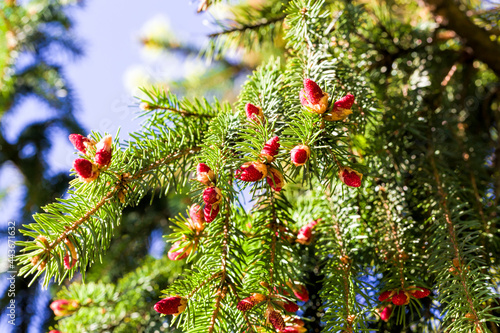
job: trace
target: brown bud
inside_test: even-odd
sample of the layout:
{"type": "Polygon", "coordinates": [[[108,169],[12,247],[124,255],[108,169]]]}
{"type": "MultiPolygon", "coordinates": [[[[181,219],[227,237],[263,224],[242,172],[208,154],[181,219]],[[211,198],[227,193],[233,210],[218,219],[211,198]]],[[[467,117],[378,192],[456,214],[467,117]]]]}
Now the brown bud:
{"type": "Polygon", "coordinates": [[[37,269],[39,271],[43,271],[45,269],[46,265],[46,260],[44,260],[41,262],[40,263],[37,269]]]}
{"type": "Polygon", "coordinates": [[[261,286],[267,289],[268,287],[269,289],[269,284],[267,282],[263,281],[261,281],[260,284],[261,286]]]}
{"type": "Polygon", "coordinates": [[[31,258],[31,262],[33,266],[36,266],[38,262],[40,259],[41,258],[37,255],[38,256],[35,256],[31,258]]]}
{"type": "Polygon", "coordinates": [[[351,261],[351,259],[346,255],[345,255],[340,258],[340,259],[343,264],[348,265],[351,261]]]}
{"type": "Polygon", "coordinates": [[[125,191],[122,189],[120,189],[117,194],[118,200],[119,198],[120,203],[124,204],[125,202],[125,191]]]}
{"type": "Polygon", "coordinates": [[[47,240],[45,236],[44,236],[41,235],[36,238],[36,242],[40,245],[44,246],[42,247],[48,248],[49,246],[49,242],[47,240]]]}
{"type": "Polygon", "coordinates": [[[348,315],[347,317],[347,321],[349,324],[350,325],[353,323],[356,317],[355,315],[348,315]]]}
{"type": "Polygon", "coordinates": [[[143,102],[139,104],[140,109],[141,109],[145,111],[153,110],[154,109],[150,104],[146,102],[143,102]]]}
{"type": "Polygon", "coordinates": [[[453,261],[453,266],[455,266],[457,268],[461,267],[460,266],[460,262],[458,258],[454,258],[453,261]]]}
{"type": "Polygon", "coordinates": [[[467,313],[464,317],[469,320],[472,320],[473,321],[477,319],[475,315],[471,313],[467,313]]]}
{"type": "Polygon", "coordinates": [[[401,252],[403,253],[399,253],[401,254],[399,255],[401,260],[404,261],[408,260],[409,259],[409,255],[405,252],[401,252]]]}

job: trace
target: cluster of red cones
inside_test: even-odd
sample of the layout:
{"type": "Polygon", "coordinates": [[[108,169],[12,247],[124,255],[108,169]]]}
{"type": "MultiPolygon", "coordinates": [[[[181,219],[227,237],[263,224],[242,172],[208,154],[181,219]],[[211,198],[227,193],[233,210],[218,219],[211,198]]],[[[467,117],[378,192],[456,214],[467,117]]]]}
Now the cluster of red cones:
{"type": "Polygon", "coordinates": [[[102,140],[97,143],[91,139],[78,134],[70,134],[69,139],[76,149],[82,153],[86,158],[78,158],[73,162],[73,167],[82,181],[90,182],[98,178],[100,171],[108,167],[111,162],[112,156],[112,139],[110,135],[105,136],[102,140]]]}
{"type": "MultiPolygon", "coordinates": [[[[348,94],[330,105],[328,100],[330,96],[320,88],[318,84],[312,80],[308,79],[304,79],[304,86],[299,95],[301,103],[308,111],[315,113],[322,114],[322,118],[327,121],[338,121],[343,120],[351,114],[355,98],[352,94],[348,94]]],[[[254,182],[266,178],[268,184],[274,191],[279,191],[283,188],[284,180],[282,173],[276,168],[270,165],[275,159],[279,149],[279,138],[276,136],[266,142],[259,156],[262,160],[244,163],[236,172],[236,178],[246,182],[254,182]]],[[[305,165],[310,158],[311,154],[311,148],[306,144],[300,144],[290,149],[290,158],[293,164],[297,167],[305,165]]],[[[357,171],[347,167],[339,165],[339,178],[346,186],[357,187],[361,186],[362,174],[357,171]]],[[[262,108],[251,103],[247,103],[245,107],[245,114],[250,121],[262,122],[266,119],[262,108]]]]}

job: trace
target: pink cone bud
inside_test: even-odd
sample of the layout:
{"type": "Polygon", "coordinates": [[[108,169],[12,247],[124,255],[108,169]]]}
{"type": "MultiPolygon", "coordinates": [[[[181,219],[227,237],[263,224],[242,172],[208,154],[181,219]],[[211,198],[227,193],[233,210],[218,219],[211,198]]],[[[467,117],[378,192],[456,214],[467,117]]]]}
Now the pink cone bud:
{"type": "Polygon", "coordinates": [[[79,158],[74,161],[73,166],[73,167],[79,176],[83,181],[89,182],[94,180],[98,177],[99,173],[96,166],[91,162],[83,158],[79,158]]]}
{"type": "Polygon", "coordinates": [[[87,145],[91,144],[91,140],[79,134],[70,134],[69,137],[70,142],[72,143],[77,150],[85,154],[86,152],[87,145]]]}
{"type": "Polygon", "coordinates": [[[67,247],[69,251],[70,252],[65,255],[63,262],[66,269],[70,269],[74,267],[76,263],[78,258],[75,246],[74,245],[67,237],[64,241],[64,243],[67,247]]]}
{"type": "Polygon", "coordinates": [[[411,290],[409,291],[412,296],[418,299],[423,298],[424,298],[430,295],[430,290],[422,287],[416,287],[415,286],[408,288],[411,290]]]}
{"type": "Polygon", "coordinates": [[[407,304],[407,303],[409,300],[409,298],[404,291],[400,290],[397,294],[392,297],[392,303],[396,305],[402,305],[407,304]]]}
{"type": "Polygon", "coordinates": [[[96,144],[96,153],[94,159],[95,163],[101,167],[107,166],[110,164],[112,156],[112,138],[110,135],[106,135],[106,136],[102,138],[100,142],[96,144]]]}
{"type": "Polygon", "coordinates": [[[70,315],[77,311],[79,307],[79,305],[78,301],[74,300],[67,300],[63,299],[61,300],[57,300],[52,302],[50,306],[56,316],[60,316],[61,317],[70,315]]]}
{"type": "Polygon", "coordinates": [[[391,306],[387,306],[380,312],[380,316],[382,320],[387,322],[389,319],[392,313],[392,308],[391,306]]]}
{"type": "Polygon", "coordinates": [[[94,159],[95,163],[101,167],[104,167],[109,165],[111,161],[112,155],[111,151],[99,151],[95,153],[94,159]]]}
{"type": "Polygon", "coordinates": [[[57,330],[52,330],[48,332],[51,333],[63,333],[57,330]]]}
{"type": "Polygon", "coordinates": [[[305,302],[309,301],[309,294],[307,288],[303,285],[295,285],[293,289],[294,295],[300,300],[304,302],[305,302]]]}
{"type": "Polygon", "coordinates": [[[206,222],[209,223],[213,221],[217,216],[220,210],[219,205],[205,205],[204,212],[204,217],[206,222]]]}
{"type": "Polygon", "coordinates": [[[308,245],[312,242],[313,238],[312,233],[314,227],[317,223],[317,221],[313,221],[308,224],[302,227],[299,231],[297,237],[297,242],[304,245],[308,245]]]}
{"type": "Polygon", "coordinates": [[[253,182],[261,180],[267,176],[267,166],[260,162],[255,161],[253,162],[247,162],[242,165],[235,173],[235,178],[244,181],[249,182],[253,182]]]}
{"type": "Polygon", "coordinates": [[[262,121],[264,119],[264,115],[261,107],[256,106],[250,103],[247,103],[245,107],[245,110],[247,118],[251,120],[256,120],[258,119],[262,121]]]}
{"type": "Polygon", "coordinates": [[[186,309],[187,305],[187,301],[185,298],[178,296],[172,296],[161,300],[154,305],[154,310],[161,314],[172,315],[177,315],[181,313],[186,309]]]}
{"type": "Polygon", "coordinates": [[[310,150],[308,146],[304,145],[299,145],[295,147],[290,151],[291,159],[295,166],[301,166],[305,164],[309,158],[310,156],[310,150]]]}
{"type": "Polygon", "coordinates": [[[192,224],[193,229],[196,231],[202,231],[204,228],[205,218],[204,220],[204,215],[203,211],[199,205],[195,204],[193,204],[190,208],[189,213],[192,224]]]}
{"type": "Polygon", "coordinates": [[[213,171],[204,163],[199,163],[197,167],[197,180],[203,184],[207,186],[210,186],[214,181],[215,183],[215,175],[213,171]]]}
{"type": "Polygon", "coordinates": [[[179,260],[181,260],[185,258],[191,253],[192,249],[192,248],[189,244],[188,246],[184,248],[180,248],[181,242],[182,241],[176,241],[172,246],[168,253],[168,257],[169,259],[174,261],[179,260]]]}
{"type": "Polygon", "coordinates": [[[283,306],[286,311],[289,312],[295,313],[296,312],[299,310],[299,306],[294,302],[289,301],[285,302],[283,306]]]}
{"type": "Polygon", "coordinates": [[[75,260],[71,260],[69,255],[67,253],[64,258],[64,267],[69,270],[75,266],[76,262],[75,260]]]}
{"type": "Polygon", "coordinates": [[[309,79],[304,79],[304,89],[301,90],[299,95],[301,103],[304,106],[309,110],[316,113],[321,114],[325,112],[328,106],[328,102],[329,94],[323,92],[319,86],[313,81],[309,79]]]}
{"type": "Polygon", "coordinates": [[[330,121],[337,121],[345,119],[348,115],[352,114],[352,106],[354,103],[355,98],[352,94],[348,94],[339,100],[334,103],[334,106],[332,111],[325,115],[324,119],[330,121]]]}
{"type": "Polygon", "coordinates": [[[342,167],[339,173],[339,177],[340,179],[345,185],[353,187],[359,187],[361,186],[361,182],[363,175],[357,171],[352,169],[348,167],[342,167]]]}
{"type": "Polygon", "coordinates": [[[285,323],[283,318],[280,314],[279,312],[272,310],[268,312],[268,319],[275,329],[281,332],[281,331],[285,329],[285,323]]]}
{"type": "Polygon", "coordinates": [[[391,300],[391,299],[395,292],[390,290],[382,293],[381,294],[378,299],[381,303],[382,302],[386,300],[392,301],[391,300]]]}
{"type": "Polygon", "coordinates": [[[204,190],[203,194],[203,198],[204,202],[208,205],[215,205],[220,203],[222,199],[222,195],[221,190],[215,187],[209,187],[204,190]]]}
{"type": "Polygon", "coordinates": [[[323,92],[321,88],[317,85],[317,83],[312,80],[308,79],[304,79],[303,83],[304,87],[304,92],[305,96],[309,102],[315,104],[319,103],[319,102],[323,96],[323,92]]]}
{"type": "Polygon", "coordinates": [[[237,305],[237,309],[240,311],[244,312],[249,310],[266,299],[264,295],[256,293],[255,293],[250,296],[240,301],[237,305]]]}
{"type": "Polygon", "coordinates": [[[268,163],[269,162],[272,162],[277,154],[280,147],[279,141],[279,137],[276,136],[267,141],[259,156],[266,159],[268,163]]]}
{"type": "Polygon", "coordinates": [[[268,184],[274,191],[279,192],[281,191],[284,185],[284,179],[282,173],[277,169],[271,166],[268,170],[268,176],[266,179],[268,184]]]}
{"type": "Polygon", "coordinates": [[[334,103],[334,112],[335,110],[336,109],[351,109],[353,104],[354,104],[355,98],[352,94],[347,94],[347,95],[343,97],[339,100],[334,103]]]}

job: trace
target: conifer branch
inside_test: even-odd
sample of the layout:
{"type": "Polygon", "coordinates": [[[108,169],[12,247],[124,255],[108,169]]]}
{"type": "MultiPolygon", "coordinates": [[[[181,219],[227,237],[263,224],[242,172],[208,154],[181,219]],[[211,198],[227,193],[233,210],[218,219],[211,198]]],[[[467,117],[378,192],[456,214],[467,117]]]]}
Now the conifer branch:
{"type": "Polygon", "coordinates": [[[117,185],[104,196],[96,205],[83,216],[79,219],[73,223],[72,227],[67,227],[65,231],[47,247],[47,252],[49,252],[66,239],[67,235],[71,233],[75,230],[82,224],[91,218],[93,214],[101,208],[110,198],[114,196],[121,187],[120,185],[117,185]]]}
{"type": "Polygon", "coordinates": [[[281,15],[271,19],[265,19],[259,22],[252,24],[246,24],[239,27],[225,30],[208,35],[209,38],[214,38],[220,36],[229,34],[237,32],[240,32],[248,30],[254,30],[264,26],[272,24],[277,22],[282,21],[285,19],[286,15],[281,15]]]}
{"type": "Polygon", "coordinates": [[[141,170],[139,170],[136,174],[131,177],[131,179],[137,179],[141,178],[144,174],[148,172],[165,164],[167,164],[173,161],[181,158],[185,156],[201,150],[201,147],[196,146],[192,146],[194,147],[187,148],[176,154],[173,154],[160,159],[141,170]]]}
{"type": "Polygon", "coordinates": [[[274,193],[270,191],[270,201],[272,213],[272,217],[270,222],[271,226],[272,238],[271,242],[270,263],[269,273],[270,275],[270,285],[273,286],[273,279],[274,267],[276,248],[276,241],[277,223],[276,208],[274,202],[274,193]]]}
{"type": "Polygon", "coordinates": [[[193,297],[199,290],[212,281],[222,275],[222,271],[219,271],[207,279],[202,281],[202,283],[197,286],[197,287],[193,289],[187,297],[189,299],[193,297]]]}
{"type": "MultiPolygon", "coordinates": [[[[340,264],[342,272],[342,279],[343,295],[345,307],[345,320],[347,324],[346,331],[351,332],[353,328],[352,324],[353,320],[350,313],[350,296],[351,292],[350,287],[351,263],[350,259],[346,251],[344,243],[343,238],[337,218],[332,211],[331,220],[333,224],[334,234],[336,238],[340,253],[340,264]]],[[[329,202],[330,206],[334,205],[331,194],[329,185],[327,192],[325,190],[325,194],[329,202]]]]}
{"type": "MultiPolygon", "coordinates": [[[[231,290],[235,297],[237,302],[239,303],[241,300],[241,298],[238,293],[233,283],[231,282],[229,283],[228,283],[231,290]]],[[[250,321],[246,312],[243,312],[242,314],[244,318],[248,328],[253,330],[255,333],[254,325],[252,325],[250,321]]]]}
{"type": "Polygon", "coordinates": [[[464,262],[459,250],[455,228],[452,220],[451,219],[451,213],[448,207],[447,196],[444,190],[436,165],[434,157],[434,152],[432,145],[428,155],[431,165],[434,178],[440,198],[441,205],[447,226],[448,231],[453,248],[455,256],[459,263],[456,268],[458,270],[460,282],[464,292],[471,312],[474,316],[475,320],[474,321],[477,328],[481,327],[478,315],[474,306],[467,282],[465,277],[464,262]]]}
{"type": "Polygon", "coordinates": [[[214,332],[216,320],[220,309],[221,303],[227,292],[226,280],[227,278],[227,262],[229,235],[229,223],[231,207],[229,197],[226,200],[226,215],[224,220],[223,233],[224,236],[223,241],[222,248],[220,281],[220,285],[217,291],[216,301],[214,306],[215,308],[210,319],[210,325],[208,331],[210,333],[214,332]]]}
{"type": "Polygon", "coordinates": [[[345,252],[339,225],[334,215],[332,215],[332,222],[333,220],[335,234],[339,245],[341,257],[341,263],[343,278],[343,289],[344,293],[343,293],[345,305],[345,309],[346,315],[345,319],[347,323],[347,330],[352,332],[352,321],[350,318],[350,306],[349,302],[350,290],[350,265],[348,256],[345,252]]]}
{"type": "Polygon", "coordinates": [[[148,104],[147,106],[147,110],[155,110],[159,109],[169,111],[180,114],[180,115],[184,116],[203,117],[207,118],[211,118],[215,117],[213,115],[205,114],[201,114],[173,108],[154,104],[148,104]]]}
{"type": "MultiPolygon", "coordinates": [[[[119,183],[102,198],[95,206],[79,219],[74,222],[72,226],[67,228],[59,237],[50,244],[47,250],[50,251],[66,239],[67,235],[74,231],[82,224],[89,220],[92,216],[97,211],[111,198],[119,191],[124,188],[126,184],[132,180],[135,180],[140,178],[146,173],[164,164],[167,164],[173,161],[191,153],[197,151],[201,149],[200,147],[191,147],[180,152],[176,154],[171,155],[158,160],[154,163],[150,165],[139,171],[135,174],[129,178],[124,177],[124,183],[119,183]]],[[[125,175],[121,175],[122,177],[125,175]]]]}
{"type": "MultiPolygon", "coordinates": [[[[477,209],[482,223],[484,233],[488,233],[490,232],[489,227],[488,221],[486,219],[483,208],[483,204],[482,204],[477,185],[476,178],[473,171],[469,158],[466,158],[466,150],[462,138],[448,125],[449,129],[453,136],[456,141],[459,145],[462,155],[467,167],[471,184],[476,202],[477,209]]],[[[484,234],[481,237],[484,246],[485,246],[484,239],[484,234]]]]}

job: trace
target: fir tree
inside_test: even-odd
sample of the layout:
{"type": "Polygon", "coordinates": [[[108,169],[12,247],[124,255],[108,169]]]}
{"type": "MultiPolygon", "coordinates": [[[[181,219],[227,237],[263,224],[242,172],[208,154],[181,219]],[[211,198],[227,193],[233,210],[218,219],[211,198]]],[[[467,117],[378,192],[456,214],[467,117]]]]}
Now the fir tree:
{"type": "MultiPolygon", "coordinates": [[[[59,131],[67,133],[79,132],[83,130],[75,117],[76,106],[74,93],[64,74],[64,67],[52,57],[53,50],[57,48],[60,53],[71,58],[78,58],[82,53],[78,40],[72,33],[72,20],[67,11],[77,1],[67,1],[63,4],[55,1],[40,0],[22,4],[12,1],[1,1],[0,6],[0,118],[11,117],[10,122],[18,120],[18,113],[27,99],[35,99],[48,107],[50,114],[45,120],[28,121],[15,138],[11,140],[12,131],[7,122],[1,122],[0,131],[0,172],[12,166],[21,176],[23,188],[21,210],[13,216],[17,226],[32,221],[31,215],[44,205],[52,201],[63,193],[70,178],[66,172],[55,170],[47,161],[55,141],[62,138],[55,134],[59,131]]],[[[34,300],[39,301],[38,286],[28,287],[28,281],[17,278],[16,283],[16,313],[17,325],[13,328],[13,332],[25,332],[33,322],[32,317],[40,311],[34,307],[34,300]]],[[[5,213],[0,233],[7,245],[7,236],[12,236],[5,213]]],[[[3,290],[0,302],[2,308],[9,304],[8,290],[3,290]]],[[[6,180],[0,191],[0,200],[4,199],[10,185],[6,180]]],[[[1,278],[7,278],[5,273],[1,278]]]]}
{"type": "MultiPolygon", "coordinates": [[[[498,294],[498,197],[500,190],[498,125],[499,117],[497,10],[489,10],[473,2],[461,3],[427,0],[425,8],[409,0],[389,4],[303,0],[255,2],[229,6],[233,20],[211,36],[211,42],[201,54],[216,61],[235,48],[251,51],[274,51],[248,78],[234,104],[199,97],[189,99],[161,89],[146,89],[139,108],[146,121],[127,143],[104,133],[71,137],[79,156],[74,162],[75,179],[70,183],[69,196],[46,206],[22,232],[31,240],[19,242],[25,252],[18,256],[21,275],[61,283],[79,273],[84,277],[107,252],[125,207],[139,205],[148,196],[188,193],[193,203],[171,221],[169,261],[145,261],[141,268],[115,282],[74,283],[60,292],[51,307],[59,318],[58,329],[63,332],[102,331],[146,331],[161,321],[156,313],[167,315],[165,327],[186,332],[360,332],[377,328],[386,331],[496,332],[499,321],[498,294]],[[162,281],[163,299],[148,299],[154,281],[162,281]],[[246,212],[240,199],[243,190],[249,191],[253,208],[246,212]],[[182,272],[172,283],[170,270],[183,260],[182,272]]],[[[200,1],[200,11],[211,7],[212,1],[200,1]]]]}

